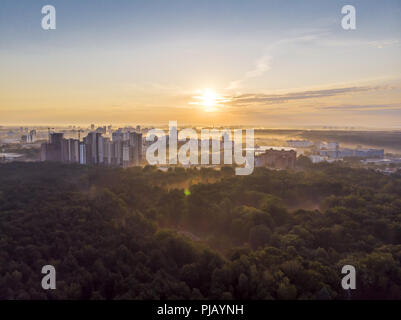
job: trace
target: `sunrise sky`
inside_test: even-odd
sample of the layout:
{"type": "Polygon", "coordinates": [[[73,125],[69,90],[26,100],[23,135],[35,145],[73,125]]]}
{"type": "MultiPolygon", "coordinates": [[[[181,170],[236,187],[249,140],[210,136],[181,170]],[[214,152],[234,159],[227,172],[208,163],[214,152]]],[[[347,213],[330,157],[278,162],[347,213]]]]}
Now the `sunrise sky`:
{"type": "Polygon", "coordinates": [[[400,0],[368,1],[313,0],[308,1],[228,0],[157,0],[128,1],[26,0],[22,1],[0,0],[0,125],[15,124],[74,124],[99,123],[128,124],[132,123],[155,124],[176,120],[181,124],[206,125],[251,125],[268,127],[343,126],[401,128],[401,4],[400,0]],[[54,5],[57,11],[57,30],[44,31],[41,27],[41,7],[47,4],[54,5]],[[341,26],[341,7],[349,3],[356,7],[357,29],[345,31],[341,26]]]}

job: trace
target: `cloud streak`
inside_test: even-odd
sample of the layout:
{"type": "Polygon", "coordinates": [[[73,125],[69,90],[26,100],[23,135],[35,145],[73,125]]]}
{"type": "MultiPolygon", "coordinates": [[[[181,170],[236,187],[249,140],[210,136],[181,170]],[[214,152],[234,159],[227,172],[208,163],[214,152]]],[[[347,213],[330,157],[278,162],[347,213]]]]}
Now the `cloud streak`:
{"type": "Polygon", "coordinates": [[[401,105],[399,104],[392,104],[388,105],[347,105],[329,106],[325,106],[318,108],[323,110],[340,111],[395,111],[400,110],[401,112],[401,105]]]}
{"type": "Polygon", "coordinates": [[[250,79],[259,77],[263,75],[266,71],[270,70],[271,66],[271,61],[272,57],[269,55],[264,55],[256,61],[255,66],[253,69],[247,72],[246,73],[242,79],[237,80],[230,82],[229,86],[225,89],[230,90],[236,89],[240,87],[241,87],[242,83],[250,79]]]}
{"type": "Polygon", "coordinates": [[[303,91],[281,94],[255,94],[251,93],[243,94],[236,96],[230,98],[230,104],[234,106],[263,105],[268,105],[273,104],[282,103],[290,101],[294,101],[310,99],[316,99],[341,95],[347,94],[364,92],[378,90],[383,89],[383,87],[379,86],[372,87],[368,86],[353,86],[351,87],[346,87],[329,89],[315,90],[311,90],[303,91]]]}

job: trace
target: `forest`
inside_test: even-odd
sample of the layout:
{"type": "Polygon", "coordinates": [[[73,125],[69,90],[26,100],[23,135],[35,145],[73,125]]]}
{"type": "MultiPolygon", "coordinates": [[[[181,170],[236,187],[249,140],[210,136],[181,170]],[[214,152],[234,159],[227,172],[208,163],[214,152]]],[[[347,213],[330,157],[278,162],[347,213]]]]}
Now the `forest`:
{"type": "Polygon", "coordinates": [[[272,170],[257,167],[250,176],[236,176],[232,167],[224,167],[220,170],[171,168],[165,173],[152,166],[125,169],[42,162],[0,164],[0,299],[204,299],[300,300],[319,299],[401,299],[401,176],[383,175],[372,170],[325,163],[313,165],[301,156],[294,170],[272,170]],[[356,267],[356,290],[344,290],[341,286],[341,268],[348,263],[356,267]],[[41,269],[43,265],[53,265],[57,271],[57,290],[43,290],[41,269]]]}

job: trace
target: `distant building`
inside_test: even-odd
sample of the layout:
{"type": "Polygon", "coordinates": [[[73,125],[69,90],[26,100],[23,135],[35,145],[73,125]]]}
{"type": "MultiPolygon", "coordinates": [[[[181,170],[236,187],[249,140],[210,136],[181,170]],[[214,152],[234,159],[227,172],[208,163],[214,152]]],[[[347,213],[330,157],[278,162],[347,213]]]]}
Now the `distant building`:
{"type": "Polygon", "coordinates": [[[371,158],[378,158],[382,159],[384,156],[384,149],[358,149],[356,150],[355,151],[355,155],[356,157],[371,158]]]}
{"type": "Polygon", "coordinates": [[[369,159],[361,160],[362,163],[365,164],[384,165],[383,164],[387,165],[392,164],[401,164],[401,158],[382,159],[380,159],[374,158],[376,159],[369,159]]]}
{"type": "Polygon", "coordinates": [[[334,159],[330,159],[330,158],[326,156],[315,155],[311,155],[307,157],[311,160],[312,163],[318,163],[325,162],[332,163],[338,160],[334,159]]]}
{"type": "Polygon", "coordinates": [[[320,156],[323,156],[328,157],[334,159],[341,159],[349,157],[370,158],[378,158],[380,159],[384,157],[384,149],[356,149],[340,148],[342,149],[330,150],[320,150],[319,152],[320,156]]]}
{"type": "Polygon", "coordinates": [[[328,157],[327,156],[315,155],[310,155],[308,158],[310,159],[312,163],[317,163],[324,162],[328,160],[328,157]]]}
{"type": "Polygon", "coordinates": [[[141,133],[131,132],[129,136],[130,154],[130,161],[135,165],[139,165],[142,161],[142,135],[141,133]]]}
{"type": "Polygon", "coordinates": [[[126,129],[120,129],[112,133],[112,145],[111,147],[114,151],[115,159],[112,159],[112,162],[116,162],[118,166],[119,165],[125,167],[133,165],[140,165],[142,161],[143,143],[142,138],[142,134],[137,132],[125,131],[126,130],[131,130],[128,128],[126,129]]]}
{"type": "Polygon", "coordinates": [[[113,152],[112,148],[112,144],[109,138],[103,138],[103,155],[104,161],[102,162],[106,165],[112,165],[112,156],[113,152]]]}
{"type": "Polygon", "coordinates": [[[79,159],[80,159],[79,163],[82,164],[86,164],[87,162],[87,148],[85,143],[80,143],[79,147],[80,147],[79,159]]]}
{"type": "Polygon", "coordinates": [[[97,133],[105,134],[107,133],[106,126],[102,126],[104,127],[98,127],[96,130],[97,133]]]}
{"type": "Polygon", "coordinates": [[[64,134],[62,133],[50,133],[49,140],[50,144],[58,145],[62,145],[61,144],[64,134]]]}
{"type": "Polygon", "coordinates": [[[26,136],[26,142],[29,143],[34,143],[36,140],[37,133],[36,130],[31,130],[26,136]]]}
{"type": "Polygon", "coordinates": [[[339,143],[337,142],[321,142],[319,145],[319,149],[324,150],[338,150],[339,148],[339,143]]]}
{"type": "Polygon", "coordinates": [[[123,144],[123,167],[128,167],[132,163],[130,155],[130,148],[129,141],[124,141],[123,144]]]}
{"type": "Polygon", "coordinates": [[[296,159],[296,151],[292,150],[287,151],[283,149],[284,150],[278,150],[270,149],[255,157],[255,167],[264,167],[280,169],[289,169],[294,168],[296,159]]]}
{"type": "Polygon", "coordinates": [[[76,163],[94,165],[104,164],[104,165],[128,167],[134,165],[140,165],[142,162],[142,134],[134,132],[117,131],[112,133],[112,141],[108,138],[102,136],[101,132],[90,132],[81,142],[76,139],[63,139],[63,133],[51,133],[49,137],[49,142],[41,144],[41,161],[57,161],[71,163],[76,163]]]}
{"type": "Polygon", "coordinates": [[[84,138],[84,142],[87,146],[87,163],[85,164],[90,164],[95,165],[103,163],[103,141],[102,134],[98,132],[91,132],[84,138]]]}
{"type": "Polygon", "coordinates": [[[63,133],[50,133],[49,138],[49,143],[43,143],[41,146],[41,160],[44,161],[63,161],[62,152],[63,137],[63,133]]]}
{"type": "Polygon", "coordinates": [[[341,157],[339,155],[339,150],[320,150],[319,153],[320,156],[330,158],[336,159],[341,157]]]}
{"type": "Polygon", "coordinates": [[[312,142],[305,140],[289,140],[288,139],[287,144],[289,147],[300,148],[305,148],[312,147],[314,145],[313,142],[312,142]]]}
{"type": "Polygon", "coordinates": [[[79,155],[80,153],[79,147],[80,149],[80,144],[79,140],[75,139],[68,139],[67,141],[66,139],[67,145],[66,151],[67,153],[64,160],[65,161],[75,163],[79,163],[80,159],[79,155]]]}

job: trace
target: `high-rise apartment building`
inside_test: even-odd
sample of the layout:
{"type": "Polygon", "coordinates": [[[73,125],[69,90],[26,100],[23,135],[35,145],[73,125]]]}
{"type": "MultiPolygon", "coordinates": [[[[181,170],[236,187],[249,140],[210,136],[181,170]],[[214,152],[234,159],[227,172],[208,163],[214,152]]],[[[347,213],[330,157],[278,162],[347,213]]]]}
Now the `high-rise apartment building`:
{"type": "Polygon", "coordinates": [[[102,134],[98,132],[91,132],[84,138],[84,142],[87,146],[87,152],[89,152],[87,160],[87,164],[91,164],[95,165],[103,163],[103,141],[102,134]]]}
{"type": "Polygon", "coordinates": [[[128,167],[134,165],[140,165],[142,161],[142,134],[128,131],[119,130],[112,133],[112,141],[110,138],[102,137],[102,133],[94,131],[89,133],[84,137],[82,142],[76,139],[63,139],[63,133],[51,133],[49,137],[49,143],[42,144],[41,149],[41,161],[56,161],[94,165],[104,164],[104,165],[128,167]]]}

